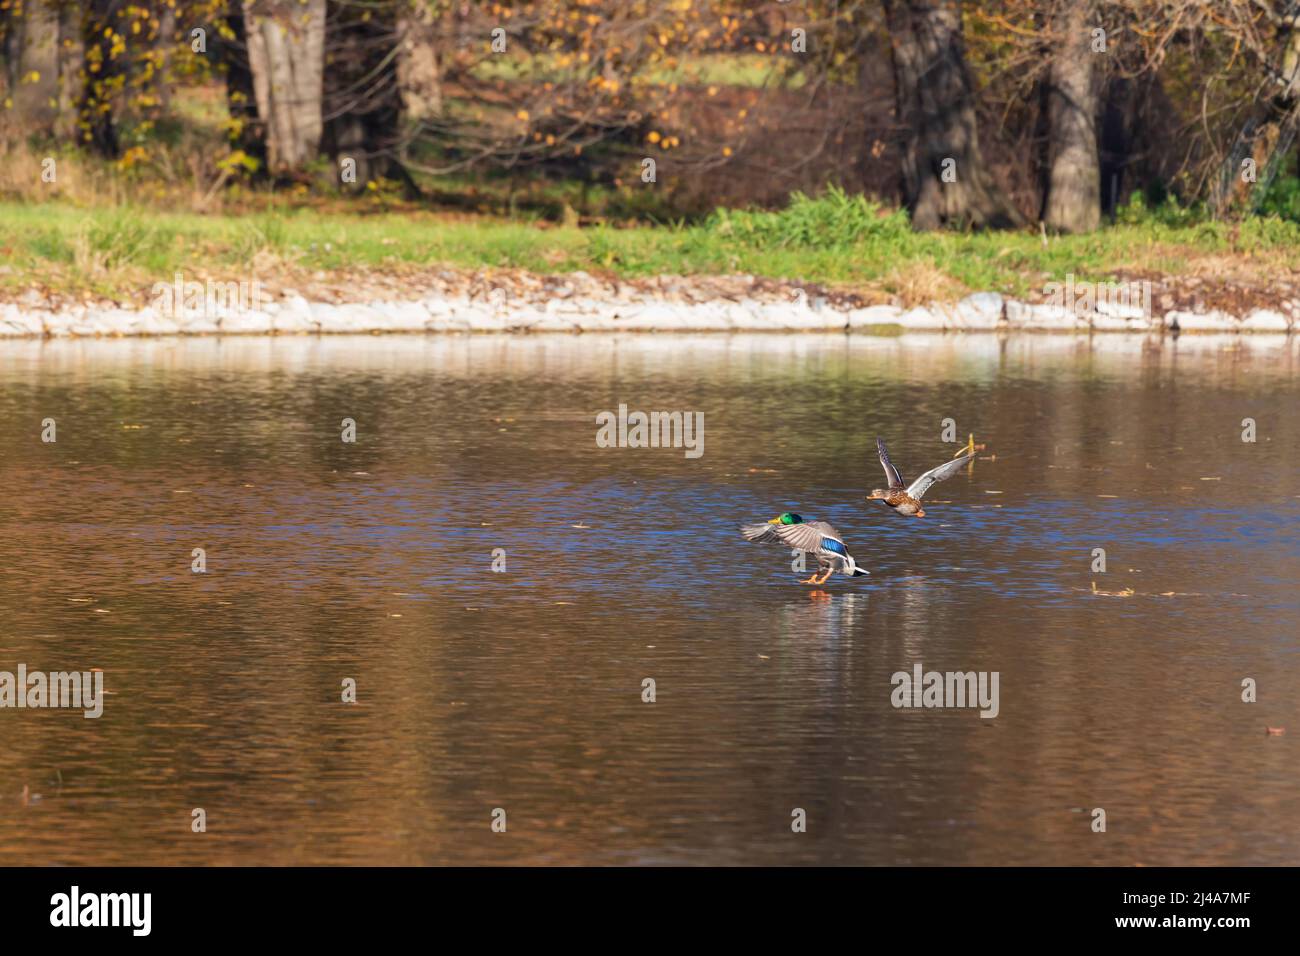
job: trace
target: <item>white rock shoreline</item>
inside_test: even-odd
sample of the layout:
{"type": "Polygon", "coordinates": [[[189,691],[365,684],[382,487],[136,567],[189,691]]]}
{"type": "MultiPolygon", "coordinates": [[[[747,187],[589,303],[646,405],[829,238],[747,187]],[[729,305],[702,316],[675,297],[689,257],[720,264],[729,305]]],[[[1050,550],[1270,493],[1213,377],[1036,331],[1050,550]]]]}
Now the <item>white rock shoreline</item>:
{"type": "Polygon", "coordinates": [[[885,304],[856,308],[804,297],[797,303],[743,297],[684,302],[645,295],[514,300],[499,292],[490,296],[431,296],[407,301],[375,301],[346,305],[311,302],[293,293],[258,309],[206,310],[176,314],[147,307],[136,309],[83,305],[60,309],[25,308],[16,304],[0,304],[0,338],[31,337],[51,338],[198,335],[531,332],[1041,332],[1120,332],[1160,334],[1176,331],[1230,333],[1292,333],[1300,316],[1300,303],[1284,312],[1256,308],[1240,318],[1221,312],[1168,311],[1162,315],[1145,315],[1140,309],[1120,307],[1082,314],[1061,307],[1020,302],[992,292],[976,293],[954,304],[936,304],[908,309],[885,304]]]}

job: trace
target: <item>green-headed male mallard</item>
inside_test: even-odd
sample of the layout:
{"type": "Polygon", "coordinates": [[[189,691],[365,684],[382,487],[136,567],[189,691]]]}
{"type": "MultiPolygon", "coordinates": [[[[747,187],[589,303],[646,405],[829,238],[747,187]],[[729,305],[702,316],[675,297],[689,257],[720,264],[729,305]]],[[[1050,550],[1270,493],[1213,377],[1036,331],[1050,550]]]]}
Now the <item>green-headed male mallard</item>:
{"type": "Polygon", "coordinates": [[[824,584],[833,572],[837,571],[848,576],[867,576],[869,572],[858,567],[839,534],[829,523],[821,521],[806,521],[798,514],[786,512],[764,523],[741,526],[741,532],[747,540],[768,543],[781,543],[787,546],[813,555],[824,572],[820,578],[815,574],[799,582],[807,584],[824,584]]]}
{"type": "Polygon", "coordinates": [[[885,471],[889,485],[888,490],[876,489],[871,492],[869,500],[883,500],[897,513],[907,516],[924,517],[925,513],[920,500],[931,486],[954,475],[975,456],[973,452],[927,471],[909,485],[905,485],[903,478],[890,460],[884,441],[877,437],[876,441],[879,459],[885,471]]]}

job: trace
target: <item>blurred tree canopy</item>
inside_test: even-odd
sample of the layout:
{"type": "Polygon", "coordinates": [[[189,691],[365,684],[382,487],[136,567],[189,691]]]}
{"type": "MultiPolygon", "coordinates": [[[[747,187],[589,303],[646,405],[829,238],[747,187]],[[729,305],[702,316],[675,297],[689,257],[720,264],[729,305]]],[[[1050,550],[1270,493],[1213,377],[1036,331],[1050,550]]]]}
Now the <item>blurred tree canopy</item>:
{"type": "Polygon", "coordinates": [[[1300,89],[1300,3],[1288,0],[621,0],[0,0],[0,135],[66,143],[125,168],[173,176],[179,163],[214,190],[242,181],[300,190],[324,179],[345,192],[396,186],[412,199],[434,199],[440,182],[485,175],[560,179],[624,189],[644,180],[649,159],[672,207],[688,211],[720,202],[773,204],[795,190],[835,185],[896,201],[910,210],[915,228],[1013,227],[1037,221],[1050,231],[1089,232],[1136,192],[1205,202],[1218,214],[1249,210],[1292,161],[1300,89]],[[220,149],[196,141],[185,154],[167,150],[202,120],[221,129],[220,149]]]}

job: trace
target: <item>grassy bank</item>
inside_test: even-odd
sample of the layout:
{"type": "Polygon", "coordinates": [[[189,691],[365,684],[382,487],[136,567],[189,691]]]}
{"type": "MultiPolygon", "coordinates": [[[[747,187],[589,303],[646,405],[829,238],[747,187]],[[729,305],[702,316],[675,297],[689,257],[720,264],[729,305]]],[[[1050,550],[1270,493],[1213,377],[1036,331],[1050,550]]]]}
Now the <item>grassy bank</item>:
{"type": "Polygon", "coordinates": [[[1035,233],[916,234],[902,212],[883,210],[865,199],[831,192],[815,200],[798,196],[782,211],[721,211],[695,224],[587,227],[428,212],[410,208],[275,207],[239,216],[207,215],[140,206],[0,203],[0,292],[9,300],[31,289],[65,298],[95,296],[126,301],[142,296],[153,282],[182,271],[187,277],[284,281],[320,274],[402,276],[436,268],[513,268],[545,273],[583,270],[627,277],[743,273],[815,283],[877,299],[897,298],[906,304],[957,298],[971,291],[990,289],[1030,298],[1069,273],[1090,281],[1163,277],[1268,288],[1300,271],[1300,225],[1270,217],[1233,224],[1210,222],[1179,211],[1127,209],[1118,222],[1090,236],[1045,238],[1035,233]]]}

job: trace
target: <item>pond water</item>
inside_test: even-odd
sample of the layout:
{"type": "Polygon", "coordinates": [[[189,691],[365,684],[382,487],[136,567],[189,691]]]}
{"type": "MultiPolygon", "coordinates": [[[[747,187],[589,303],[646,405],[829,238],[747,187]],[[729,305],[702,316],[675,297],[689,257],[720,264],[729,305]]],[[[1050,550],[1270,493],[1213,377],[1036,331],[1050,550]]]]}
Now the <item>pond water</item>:
{"type": "Polygon", "coordinates": [[[0,343],[0,671],[103,671],[103,716],[86,720],[78,709],[0,709],[0,864],[828,863],[833,864],[1293,864],[1300,860],[1300,535],[1300,348],[1295,341],[963,336],[846,336],[272,338],[0,343]],[[788,510],[834,523],[868,577],[801,585],[788,549],[743,541],[737,527],[788,510]],[[929,491],[925,519],[903,519],[865,496],[884,481],[873,443],[881,435],[907,478],[952,457],[971,432],[985,447],[971,467],[929,491]],[[704,414],[703,452],[598,445],[596,415],[619,408],[704,414]],[[893,674],[923,670],[998,673],[998,716],[986,720],[977,708],[895,708],[893,674]]]}

